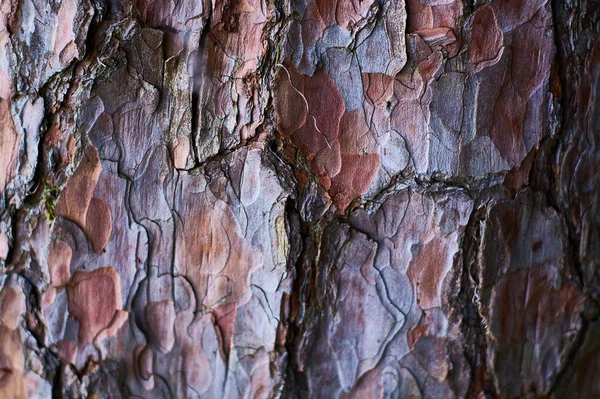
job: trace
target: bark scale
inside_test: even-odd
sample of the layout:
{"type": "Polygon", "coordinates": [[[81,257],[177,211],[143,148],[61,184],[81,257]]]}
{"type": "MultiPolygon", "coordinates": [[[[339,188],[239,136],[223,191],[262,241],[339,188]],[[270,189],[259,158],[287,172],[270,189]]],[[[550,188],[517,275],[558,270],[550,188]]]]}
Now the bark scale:
{"type": "Polygon", "coordinates": [[[160,1],[140,0],[0,0],[0,397],[366,397],[569,397],[592,398],[600,396],[600,190],[600,5],[597,1],[319,0],[160,1]]]}

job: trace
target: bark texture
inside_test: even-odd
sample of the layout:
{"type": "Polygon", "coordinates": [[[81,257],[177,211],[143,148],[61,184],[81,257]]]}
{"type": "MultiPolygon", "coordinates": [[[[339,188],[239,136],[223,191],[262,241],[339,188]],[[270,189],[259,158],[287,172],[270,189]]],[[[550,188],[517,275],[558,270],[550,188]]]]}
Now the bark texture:
{"type": "Polygon", "coordinates": [[[0,0],[0,397],[305,398],[600,397],[600,2],[589,0],[0,0]]]}

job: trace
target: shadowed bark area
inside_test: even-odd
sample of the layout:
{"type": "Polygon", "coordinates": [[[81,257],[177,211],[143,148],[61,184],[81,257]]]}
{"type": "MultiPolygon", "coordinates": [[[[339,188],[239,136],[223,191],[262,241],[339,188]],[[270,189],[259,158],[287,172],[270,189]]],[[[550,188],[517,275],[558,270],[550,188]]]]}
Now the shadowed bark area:
{"type": "Polygon", "coordinates": [[[600,394],[600,3],[593,0],[386,0],[0,0],[0,397],[195,398],[597,398],[600,394]]]}

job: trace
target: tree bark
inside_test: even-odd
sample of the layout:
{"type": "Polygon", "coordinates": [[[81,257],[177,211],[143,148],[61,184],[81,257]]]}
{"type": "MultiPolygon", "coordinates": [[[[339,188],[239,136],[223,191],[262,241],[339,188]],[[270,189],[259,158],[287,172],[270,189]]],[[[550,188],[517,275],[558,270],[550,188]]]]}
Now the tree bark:
{"type": "Polygon", "coordinates": [[[189,0],[0,0],[0,397],[100,397],[301,398],[600,397],[600,2],[593,0],[389,0],[189,0]]]}

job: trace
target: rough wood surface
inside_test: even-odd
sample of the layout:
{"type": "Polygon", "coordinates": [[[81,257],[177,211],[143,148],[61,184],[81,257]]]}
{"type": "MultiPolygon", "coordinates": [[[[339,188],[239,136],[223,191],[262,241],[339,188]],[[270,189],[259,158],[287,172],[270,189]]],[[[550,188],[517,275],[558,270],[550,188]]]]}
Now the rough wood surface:
{"type": "Polygon", "coordinates": [[[600,2],[591,0],[0,0],[0,397],[289,398],[427,398],[600,397],[600,2]]]}

